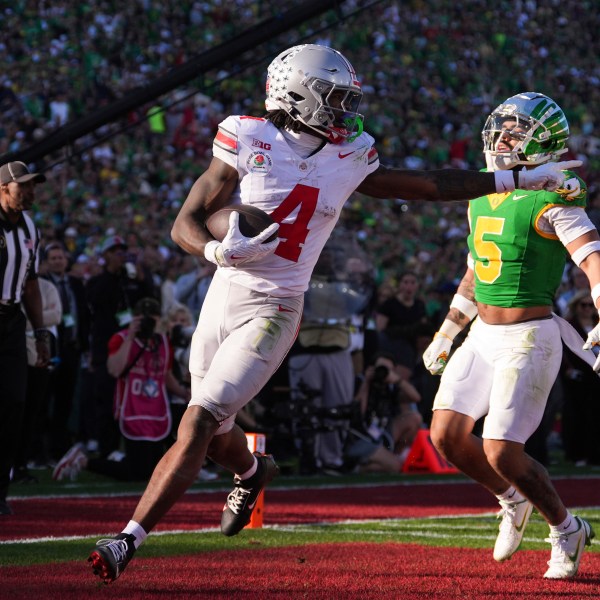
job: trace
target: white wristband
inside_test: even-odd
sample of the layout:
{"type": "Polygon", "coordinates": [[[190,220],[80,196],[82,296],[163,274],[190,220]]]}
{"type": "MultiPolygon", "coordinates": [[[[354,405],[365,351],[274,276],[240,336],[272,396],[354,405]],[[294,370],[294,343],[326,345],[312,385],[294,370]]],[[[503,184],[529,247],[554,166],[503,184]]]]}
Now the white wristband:
{"type": "Polygon", "coordinates": [[[445,337],[453,341],[456,336],[462,329],[459,325],[447,319],[444,321],[435,335],[434,338],[440,335],[445,337]]]}
{"type": "Polygon", "coordinates": [[[469,300],[465,297],[459,294],[455,294],[450,304],[450,308],[455,308],[462,313],[471,320],[478,314],[478,310],[476,304],[469,300]]]}
{"type": "Polygon", "coordinates": [[[600,240],[596,240],[587,243],[582,246],[572,253],[571,256],[572,261],[578,266],[580,266],[581,262],[591,254],[595,252],[600,251],[600,240]]]}
{"type": "Polygon", "coordinates": [[[494,172],[496,188],[496,192],[500,194],[514,191],[516,187],[515,182],[515,176],[512,170],[500,170],[494,172]]]}
{"type": "Polygon", "coordinates": [[[594,303],[596,306],[597,301],[600,296],[600,283],[597,283],[591,290],[591,295],[594,303]]]}
{"type": "Polygon", "coordinates": [[[215,240],[211,240],[205,245],[204,252],[204,257],[210,262],[214,264],[219,265],[215,255],[216,250],[221,243],[215,240]]]}

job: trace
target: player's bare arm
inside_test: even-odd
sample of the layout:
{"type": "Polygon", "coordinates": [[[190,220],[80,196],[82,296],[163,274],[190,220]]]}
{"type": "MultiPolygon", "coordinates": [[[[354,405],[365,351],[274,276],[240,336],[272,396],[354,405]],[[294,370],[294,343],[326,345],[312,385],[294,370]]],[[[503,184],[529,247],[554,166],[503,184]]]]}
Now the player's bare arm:
{"type": "Polygon", "coordinates": [[[238,183],[238,174],[236,170],[219,159],[213,158],[207,170],[196,181],[192,187],[174,223],[171,233],[172,240],[190,254],[203,256],[205,244],[214,239],[203,225],[207,216],[230,203],[231,197],[238,183]]]}
{"type": "MultiPolygon", "coordinates": [[[[590,283],[590,288],[593,289],[596,285],[600,284],[600,251],[593,251],[582,260],[579,266],[585,273],[590,283]]],[[[600,241],[600,236],[595,229],[587,232],[574,240],[566,246],[567,250],[571,256],[578,250],[588,244],[600,241]]]]}
{"type": "Polygon", "coordinates": [[[496,184],[494,174],[454,169],[433,170],[429,171],[396,169],[381,165],[376,171],[366,177],[357,190],[372,197],[383,198],[395,197],[409,200],[448,201],[469,199],[496,192],[496,184]]]}
{"type": "MultiPolygon", "coordinates": [[[[471,268],[468,267],[457,289],[457,294],[474,303],[475,293],[475,284],[474,273],[471,268]]],[[[460,310],[461,307],[451,306],[447,315],[445,318],[459,325],[463,330],[473,317],[460,310]]]]}

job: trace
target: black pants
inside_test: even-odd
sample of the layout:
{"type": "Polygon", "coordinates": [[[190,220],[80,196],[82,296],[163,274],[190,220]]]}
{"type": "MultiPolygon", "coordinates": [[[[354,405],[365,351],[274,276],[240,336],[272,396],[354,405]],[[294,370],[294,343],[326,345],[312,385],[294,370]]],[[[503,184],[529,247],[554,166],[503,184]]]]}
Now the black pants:
{"type": "Polygon", "coordinates": [[[156,465],[162,457],[166,449],[166,440],[156,441],[129,440],[125,438],[124,442],[125,458],[119,462],[102,458],[93,458],[88,461],[87,470],[123,481],[148,481],[156,465]]]}
{"type": "Polygon", "coordinates": [[[27,380],[27,357],[25,331],[26,319],[18,306],[14,306],[8,313],[4,307],[0,313],[0,500],[5,500],[7,495],[10,475],[10,471],[13,465],[20,435],[25,404],[27,380]]]}
{"type": "Polygon", "coordinates": [[[80,362],[81,354],[75,345],[69,343],[62,345],[60,353],[60,362],[52,375],[51,389],[53,398],[52,409],[49,416],[47,428],[49,453],[51,457],[58,461],[71,446],[78,432],[70,430],[69,425],[74,406],[75,391],[80,371],[80,362]]]}
{"type": "Polygon", "coordinates": [[[98,442],[101,456],[106,456],[119,447],[119,442],[120,436],[117,422],[115,420],[113,412],[113,401],[116,379],[109,374],[106,365],[95,365],[92,374],[92,405],[93,411],[95,432],[94,437],[98,442]]]}
{"type": "Polygon", "coordinates": [[[14,466],[25,470],[28,460],[33,459],[38,460],[45,457],[43,434],[45,418],[47,412],[49,398],[48,394],[49,370],[28,365],[27,370],[27,389],[25,407],[21,428],[21,434],[18,440],[14,466]]]}

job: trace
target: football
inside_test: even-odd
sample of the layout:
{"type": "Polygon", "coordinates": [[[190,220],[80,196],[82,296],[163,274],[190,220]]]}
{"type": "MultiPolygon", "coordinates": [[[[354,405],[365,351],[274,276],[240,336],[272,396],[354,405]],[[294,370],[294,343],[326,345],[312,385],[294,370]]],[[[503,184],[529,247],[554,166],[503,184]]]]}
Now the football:
{"type": "MultiPolygon", "coordinates": [[[[257,235],[274,222],[268,214],[260,209],[250,205],[241,204],[225,207],[215,212],[208,217],[205,222],[205,227],[217,241],[222,241],[226,234],[229,228],[229,218],[232,211],[239,212],[239,228],[242,235],[249,237],[253,237],[257,235]]],[[[270,242],[278,238],[276,232],[264,242],[270,242]]]]}

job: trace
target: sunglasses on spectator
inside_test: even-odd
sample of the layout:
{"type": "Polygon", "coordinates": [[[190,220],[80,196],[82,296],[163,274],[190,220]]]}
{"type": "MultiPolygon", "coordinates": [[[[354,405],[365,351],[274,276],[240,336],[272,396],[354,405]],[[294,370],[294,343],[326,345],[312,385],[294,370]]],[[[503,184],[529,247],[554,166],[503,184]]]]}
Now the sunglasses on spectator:
{"type": "Polygon", "coordinates": [[[579,305],[580,307],[589,308],[593,308],[596,306],[591,302],[580,302],[579,305]]]}

